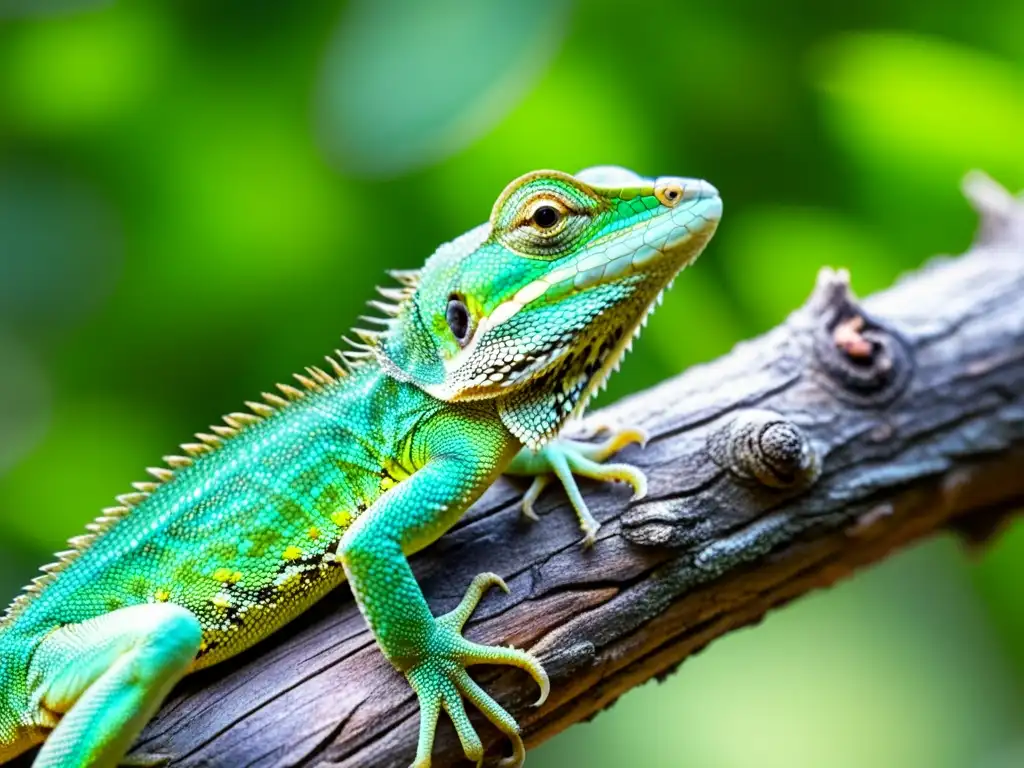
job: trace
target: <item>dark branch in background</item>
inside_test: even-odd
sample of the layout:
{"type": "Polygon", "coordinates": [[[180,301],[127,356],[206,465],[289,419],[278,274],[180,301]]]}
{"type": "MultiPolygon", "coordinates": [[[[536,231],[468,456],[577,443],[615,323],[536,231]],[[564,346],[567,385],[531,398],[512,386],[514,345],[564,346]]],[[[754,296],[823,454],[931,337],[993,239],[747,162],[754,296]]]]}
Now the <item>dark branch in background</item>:
{"type": "MultiPolygon", "coordinates": [[[[733,350],[730,354],[591,416],[586,423],[643,426],[653,437],[646,449],[629,448],[622,457],[648,472],[650,495],[632,504],[625,489],[588,487],[591,508],[603,524],[595,547],[584,552],[574,516],[559,491],[546,492],[538,507],[543,519],[534,525],[520,518],[517,502],[522,490],[503,480],[441,541],[414,559],[414,567],[436,614],[453,608],[476,573],[492,569],[506,578],[512,594],[491,593],[483,602],[467,634],[475,640],[528,647],[540,654],[552,678],[552,697],[540,711],[529,707],[537,692],[524,673],[480,668],[479,680],[519,717],[529,744],[536,744],[604,708],[633,686],[670,671],[717,636],[758,620],[772,607],[836,580],[913,540],[950,527],[977,544],[989,538],[1024,501],[1024,206],[982,176],[969,179],[968,194],[983,216],[978,241],[959,259],[942,259],[860,304],[850,293],[846,273],[823,270],[810,300],[778,328],[733,350]]],[[[414,753],[419,712],[410,687],[383,659],[349,595],[343,589],[285,630],[241,658],[187,679],[142,737],[137,752],[168,755],[175,766],[407,766],[414,753]]],[[[435,766],[462,765],[461,751],[449,725],[441,723],[435,766]]],[[[480,721],[481,732],[495,753],[504,748],[495,732],[480,721]]]]}

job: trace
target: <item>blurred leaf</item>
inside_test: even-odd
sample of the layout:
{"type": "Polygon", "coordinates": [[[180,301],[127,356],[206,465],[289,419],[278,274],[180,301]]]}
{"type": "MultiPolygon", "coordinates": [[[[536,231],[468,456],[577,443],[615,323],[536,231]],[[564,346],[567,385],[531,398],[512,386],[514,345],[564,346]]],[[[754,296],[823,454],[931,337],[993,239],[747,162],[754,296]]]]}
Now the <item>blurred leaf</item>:
{"type": "Polygon", "coordinates": [[[0,323],[24,329],[64,325],[95,305],[111,288],[119,268],[122,254],[121,233],[112,213],[103,202],[83,184],[40,168],[20,165],[0,167],[0,323]]]}
{"type": "Polygon", "coordinates": [[[343,259],[360,255],[371,247],[371,228],[359,226],[374,210],[371,196],[355,194],[355,186],[338,176],[326,164],[308,132],[307,115],[292,109],[272,83],[259,88],[245,87],[251,74],[219,70],[216,74],[188,73],[181,77],[181,87],[154,108],[145,140],[125,143],[115,161],[144,185],[148,193],[137,201],[136,257],[130,262],[121,309],[132,314],[144,310],[151,321],[173,322],[175,337],[188,328],[209,331],[212,322],[226,328],[240,306],[253,310],[257,302],[264,302],[264,316],[281,315],[282,304],[299,285],[330,278],[332,267],[344,267],[343,259]]]}
{"type": "MultiPolygon", "coordinates": [[[[992,55],[944,41],[920,36],[877,33],[839,36],[820,48],[815,59],[817,85],[828,97],[827,114],[836,133],[857,153],[871,153],[888,164],[893,175],[924,173],[926,183],[934,183],[936,177],[956,179],[972,168],[982,168],[1013,183],[1024,184],[1024,71],[992,55]]],[[[885,188],[874,190],[884,196],[885,188]]]]}
{"type": "Polygon", "coordinates": [[[131,401],[93,400],[76,397],[65,403],[58,402],[51,429],[37,448],[7,474],[0,477],[0,539],[18,541],[32,548],[53,551],[88,521],[98,516],[101,509],[112,504],[115,494],[130,490],[130,481],[144,479],[144,467],[153,463],[168,447],[160,441],[163,423],[154,409],[144,410],[131,401]]]}
{"type": "Polygon", "coordinates": [[[110,4],[111,0],[0,0],[0,17],[15,17],[48,16],[64,13],[68,13],[110,4]]]}
{"type": "MultiPolygon", "coordinates": [[[[990,12],[977,15],[978,21],[986,27],[988,37],[994,41],[1002,51],[1013,57],[1017,64],[1024,66],[1024,36],[1021,32],[1024,28],[1024,4],[1014,0],[997,0],[990,12]]],[[[1024,758],[1018,763],[1024,766],[1024,758]]]]}
{"type": "Polygon", "coordinates": [[[973,571],[975,582],[985,602],[991,610],[993,622],[1000,631],[1007,651],[1012,656],[1020,671],[1024,674],[1024,602],[1021,598],[1024,581],[1024,521],[1018,519],[1003,535],[993,542],[973,571]]]}
{"type": "Polygon", "coordinates": [[[1020,768],[1024,763],[1024,736],[1009,744],[1001,744],[994,748],[977,764],[976,768],[1020,768]]]}
{"type": "Polygon", "coordinates": [[[523,0],[517,3],[465,3],[458,0],[437,0],[428,4],[414,0],[351,0],[328,50],[320,90],[320,132],[325,146],[346,168],[370,175],[396,175],[443,158],[463,148],[500,120],[523,96],[543,72],[562,41],[572,0],[523,0]]]}
{"type": "Polygon", "coordinates": [[[862,33],[837,36],[818,46],[810,61],[812,81],[825,96],[824,105],[828,126],[855,163],[856,176],[848,184],[858,193],[862,205],[889,228],[900,251],[920,259],[934,252],[954,252],[967,244],[975,219],[959,193],[959,182],[968,169],[982,168],[1013,189],[1024,183],[1024,70],[990,53],[920,34],[862,33]]]}
{"type": "Polygon", "coordinates": [[[191,254],[179,254],[177,266],[191,285],[215,291],[251,285],[276,285],[282,276],[318,270],[338,243],[340,233],[354,230],[350,216],[358,209],[346,200],[345,187],[319,160],[308,142],[296,142],[294,121],[273,102],[254,94],[222,102],[217,87],[198,91],[190,117],[173,126],[164,147],[177,161],[160,166],[172,191],[165,203],[174,207],[176,215],[169,218],[170,230],[161,234],[175,242],[191,236],[191,254]]]}
{"type": "Polygon", "coordinates": [[[732,218],[717,245],[727,251],[721,263],[744,311],[755,320],[758,329],[763,330],[779,322],[806,300],[814,285],[817,272],[824,265],[851,270],[853,287],[859,295],[866,295],[887,286],[909,263],[894,256],[883,241],[862,225],[835,212],[822,209],[763,207],[741,212],[732,218]]]}
{"type": "Polygon", "coordinates": [[[160,24],[152,8],[136,3],[126,3],[102,12],[35,21],[11,30],[0,47],[0,102],[6,115],[14,124],[51,134],[74,133],[106,124],[125,113],[154,87],[163,57],[167,28],[160,24]]]}
{"type": "Polygon", "coordinates": [[[501,123],[464,151],[429,173],[429,195],[423,195],[424,203],[435,206],[435,216],[451,222],[454,214],[470,209],[473,217],[452,222],[462,230],[484,221],[503,186],[521,174],[547,167],[571,173],[592,165],[619,164],[653,176],[666,175],[679,171],[658,166],[662,148],[653,129],[647,131],[646,126],[656,126],[655,105],[645,102],[630,86],[630,72],[621,68],[605,70],[597,66],[581,66],[570,59],[545,73],[538,83],[501,123]],[[568,128],[579,121],[585,115],[585,128],[568,128]]]}
{"type": "MultiPolygon", "coordinates": [[[[607,68],[599,73],[602,80],[618,75],[624,87],[641,97],[657,117],[645,129],[655,131],[670,147],[673,137],[711,126],[726,133],[731,141],[763,141],[792,111],[800,84],[790,76],[793,55],[792,42],[784,35],[774,34],[762,24],[746,20],[763,11],[734,3],[706,4],[698,14],[688,2],[660,3],[649,13],[636,13],[626,22],[621,18],[622,0],[589,0],[574,18],[573,31],[566,48],[566,60],[585,64],[579,69],[607,68]],[[625,49],[628,41],[636,47],[637,62],[646,61],[652,64],[641,75],[626,56],[594,56],[595,51],[625,49]],[[737,16],[743,14],[744,23],[738,23],[737,16]],[[685,42],[680,36],[685,29],[685,42]]],[[[606,95],[619,89],[607,86],[598,90],[606,95]]],[[[768,15],[779,19],[778,9],[768,15]]]]}
{"type": "Polygon", "coordinates": [[[50,400],[49,384],[44,373],[27,349],[16,343],[14,339],[0,332],[0,370],[4,371],[0,377],[0,477],[24,455],[32,449],[44,434],[49,420],[50,400]]]}
{"type": "MultiPolygon", "coordinates": [[[[665,365],[668,374],[672,375],[695,363],[709,360],[728,351],[735,343],[749,335],[750,328],[744,326],[744,318],[729,310],[731,302],[719,283],[713,278],[709,265],[699,262],[679,276],[671,290],[666,291],[663,305],[654,313],[640,343],[649,341],[654,352],[665,365]]],[[[656,381],[644,382],[645,386],[652,386],[656,381]]],[[[703,259],[716,258],[708,253],[703,259]]]]}

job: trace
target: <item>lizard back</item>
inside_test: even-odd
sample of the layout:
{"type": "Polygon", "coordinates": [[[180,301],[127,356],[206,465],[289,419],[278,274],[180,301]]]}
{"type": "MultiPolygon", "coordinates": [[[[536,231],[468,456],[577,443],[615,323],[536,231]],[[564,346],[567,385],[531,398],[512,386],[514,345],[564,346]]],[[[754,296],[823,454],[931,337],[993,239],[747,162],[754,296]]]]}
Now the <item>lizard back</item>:
{"type": "Polygon", "coordinates": [[[344,572],[332,553],[345,530],[386,489],[412,472],[407,451],[416,426],[437,411],[438,402],[411,385],[396,381],[371,362],[336,380],[320,371],[308,392],[290,389],[294,401],[258,409],[260,415],[232,414],[223,433],[238,432],[186,461],[165,481],[148,491],[124,496],[119,519],[101,518],[100,531],[81,551],[69,552],[58,566],[62,589],[51,590],[44,575],[35,591],[19,599],[5,622],[12,632],[34,636],[134,604],[169,601],[187,608],[201,620],[204,640],[194,668],[211,665],[241,651],[289,621],[345,579],[344,572]]]}

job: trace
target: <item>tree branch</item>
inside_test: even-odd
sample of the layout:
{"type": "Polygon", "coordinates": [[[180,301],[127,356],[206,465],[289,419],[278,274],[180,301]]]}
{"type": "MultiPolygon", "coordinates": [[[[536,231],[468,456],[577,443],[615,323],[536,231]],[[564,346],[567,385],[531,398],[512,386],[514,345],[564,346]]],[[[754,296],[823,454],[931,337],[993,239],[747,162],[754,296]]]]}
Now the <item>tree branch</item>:
{"type": "MultiPolygon", "coordinates": [[[[483,668],[479,680],[519,717],[528,744],[536,744],[607,706],[629,688],[670,671],[717,636],[759,620],[768,609],[838,579],[920,537],[951,526],[973,543],[987,540],[1024,500],[1024,206],[983,177],[971,177],[966,187],[983,218],[978,240],[965,257],[940,260],[859,305],[848,290],[846,273],[823,270],[811,299],[782,325],[727,355],[591,416],[584,426],[605,422],[646,428],[653,437],[646,449],[629,448],[621,457],[647,471],[651,493],[633,504],[623,488],[587,487],[591,508],[603,525],[595,547],[583,551],[576,522],[560,492],[548,491],[538,506],[541,522],[523,521],[516,504],[523,490],[502,479],[442,541],[414,558],[414,567],[436,614],[454,607],[475,574],[490,569],[507,578],[511,595],[491,594],[481,604],[467,634],[475,640],[533,648],[552,676],[552,697],[540,711],[529,707],[537,692],[524,673],[483,668]]],[[[254,651],[186,680],[146,731],[136,751],[170,755],[177,766],[307,765],[408,766],[415,751],[418,707],[407,682],[385,662],[349,595],[341,590],[254,651]]],[[[454,731],[442,721],[434,760],[437,766],[463,764],[454,731]]],[[[495,753],[504,748],[498,734],[480,721],[482,735],[495,753]]]]}

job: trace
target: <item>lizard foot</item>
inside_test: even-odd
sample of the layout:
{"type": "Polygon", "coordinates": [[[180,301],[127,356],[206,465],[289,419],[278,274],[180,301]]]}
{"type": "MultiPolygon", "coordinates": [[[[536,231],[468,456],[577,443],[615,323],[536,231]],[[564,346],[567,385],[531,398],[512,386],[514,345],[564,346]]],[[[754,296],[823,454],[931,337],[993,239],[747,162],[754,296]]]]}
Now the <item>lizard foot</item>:
{"type": "Polygon", "coordinates": [[[522,498],[522,512],[528,519],[538,520],[533,505],[543,490],[556,478],[561,482],[577,515],[584,534],[583,546],[590,547],[595,541],[600,525],[589,510],[576,482],[574,474],[600,481],[621,481],[629,484],[634,491],[633,500],[646,496],[646,477],[640,469],[624,463],[603,463],[611,456],[630,444],[645,445],[648,435],[640,429],[624,429],[616,432],[604,426],[600,432],[613,432],[603,443],[594,444],[559,438],[553,440],[536,453],[520,452],[508,471],[513,474],[534,475],[534,480],[522,498]]]}
{"type": "Polygon", "coordinates": [[[492,573],[482,573],[475,578],[459,606],[449,613],[437,618],[421,660],[405,672],[406,676],[416,693],[421,707],[420,733],[414,768],[429,768],[437,721],[442,708],[447,712],[453,723],[467,758],[475,762],[478,767],[482,764],[484,751],[482,743],[469,719],[463,701],[464,697],[478,708],[512,742],[513,754],[499,763],[504,768],[520,768],[525,758],[525,750],[516,720],[475,682],[466,671],[465,667],[476,664],[506,664],[526,670],[534,679],[542,691],[535,707],[544,703],[550,690],[548,676],[536,658],[528,652],[510,647],[487,646],[466,640],[462,635],[462,629],[488,588],[498,586],[507,592],[508,588],[500,577],[492,573]]]}

